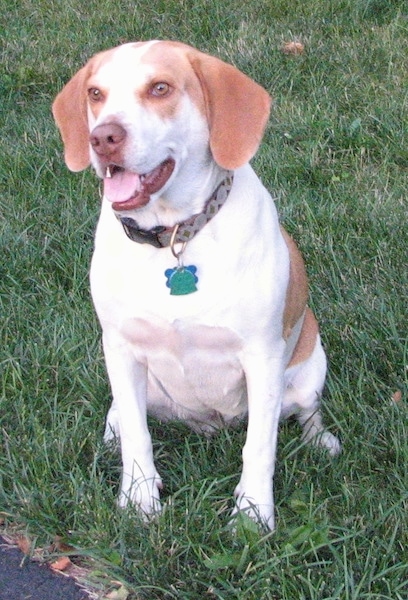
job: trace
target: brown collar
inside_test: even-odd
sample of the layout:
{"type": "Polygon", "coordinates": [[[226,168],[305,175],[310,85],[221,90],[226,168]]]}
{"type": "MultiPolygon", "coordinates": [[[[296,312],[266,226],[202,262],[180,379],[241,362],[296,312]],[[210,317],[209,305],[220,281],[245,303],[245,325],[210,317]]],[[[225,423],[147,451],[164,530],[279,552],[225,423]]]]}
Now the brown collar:
{"type": "Polygon", "coordinates": [[[233,183],[233,173],[230,172],[217,188],[207,202],[202,212],[173,227],[169,228],[162,226],[158,226],[150,230],[145,230],[138,227],[137,223],[133,218],[120,216],[118,217],[128,238],[139,243],[148,243],[155,247],[160,248],[167,247],[177,242],[185,243],[192,239],[218,212],[227,199],[233,183]],[[175,228],[177,228],[173,239],[172,239],[175,228]]]}

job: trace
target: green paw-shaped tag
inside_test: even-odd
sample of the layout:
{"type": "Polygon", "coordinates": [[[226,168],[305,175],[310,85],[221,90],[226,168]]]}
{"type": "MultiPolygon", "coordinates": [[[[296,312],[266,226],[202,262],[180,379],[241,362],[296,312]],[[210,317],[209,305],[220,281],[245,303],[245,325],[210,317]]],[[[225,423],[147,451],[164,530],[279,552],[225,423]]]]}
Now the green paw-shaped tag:
{"type": "Polygon", "coordinates": [[[170,295],[186,295],[197,291],[196,283],[199,281],[196,275],[197,268],[193,265],[189,266],[181,266],[166,270],[165,275],[167,279],[166,285],[170,288],[170,295]]]}

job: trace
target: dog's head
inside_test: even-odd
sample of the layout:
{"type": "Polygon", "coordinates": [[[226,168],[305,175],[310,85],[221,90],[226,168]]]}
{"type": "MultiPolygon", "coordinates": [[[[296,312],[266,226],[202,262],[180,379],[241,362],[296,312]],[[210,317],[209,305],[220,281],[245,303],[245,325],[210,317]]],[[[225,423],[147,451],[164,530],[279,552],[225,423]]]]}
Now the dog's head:
{"type": "Polygon", "coordinates": [[[264,89],[234,67],[218,59],[178,42],[154,41],[128,44],[97,54],[70,80],[57,97],[53,105],[53,113],[64,142],[66,164],[73,171],[84,170],[91,162],[100,177],[105,180],[105,194],[117,210],[136,209],[146,204],[152,194],[166,190],[177,175],[191,180],[211,164],[229,170],[238,168],[250,160],[259,146],[269,114],[270,98],[264,89]]]}

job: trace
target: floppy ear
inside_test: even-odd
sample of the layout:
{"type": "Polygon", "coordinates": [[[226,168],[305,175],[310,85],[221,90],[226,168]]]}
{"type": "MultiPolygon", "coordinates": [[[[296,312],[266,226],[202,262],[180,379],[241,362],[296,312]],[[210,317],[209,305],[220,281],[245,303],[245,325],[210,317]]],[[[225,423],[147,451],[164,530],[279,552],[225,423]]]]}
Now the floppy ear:
{"type": "Polygon", "coordinates": [[[89,75],[89,62],[69,81],[57,96],[52,106],[53,115],[61,134],[65,149],[65,161],[69,169],[73,171],[81,171],[90,165],[89,145],[89,132],[87,119],[86,96],[86,81],[89,75]]]}
{"type": "Polygon", "coordinates": [[[228,169],[234,169],[248,162],[255,154],[260,144],[269,115],[271,100],[269,94],[259,85],[236,68],[212,56],[197,51],[190,54],[190,61],[195,72],[200,81],[204,94],[210,131],[210,146],[215,161],[222,167],[228,169]]]}

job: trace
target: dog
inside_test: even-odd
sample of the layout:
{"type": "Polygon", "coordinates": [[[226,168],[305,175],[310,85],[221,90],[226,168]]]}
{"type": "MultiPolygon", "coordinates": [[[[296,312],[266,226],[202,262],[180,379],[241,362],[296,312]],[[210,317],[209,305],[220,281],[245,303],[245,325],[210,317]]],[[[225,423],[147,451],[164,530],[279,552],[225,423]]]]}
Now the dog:
{"type": "Polygon", "coordinates": [[[155,467],[147,417],[148,412],[162,420],[180,419],[208,435],[220,427],[247,417],[246,439],[242,452],[242,472],[235,490],[234,516],[241,510],[271,530],[274,526],[273,482],[279,418],[295,414],[303,428],[303,439],[326,448],[332,456],[341,450],[337,438],[323,428],[319,402],[326,375],[326,357],[320,339],[317,321],[307,304],[308,286],[303,260],[294,242],[280,225],[273,200],[249,165],[261,142],[269,116],[271,99],[263,88],[233,66],[182,43],[170,41],[131,42],[97,54],[66,84],[53,103],[53,114],[63,140],[67,167],[76,173],[92,165],[104,188],[90,275],[92,297],[102,329],[104,354],[113,397],[106,421],[105,440],[120,438],[123,468],[119,505],[133,504],[148,518],[160,511],[161,478],[155,467]]]}

